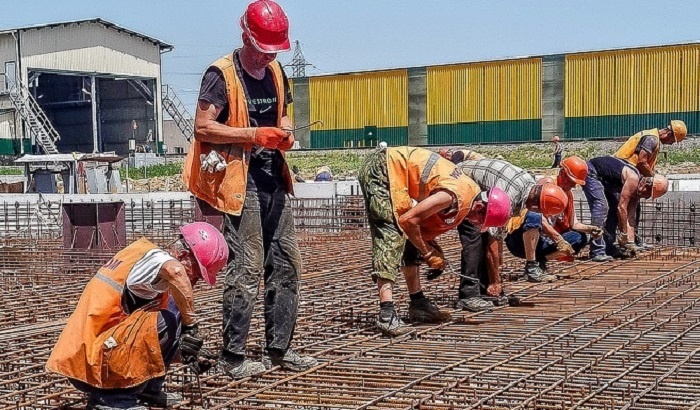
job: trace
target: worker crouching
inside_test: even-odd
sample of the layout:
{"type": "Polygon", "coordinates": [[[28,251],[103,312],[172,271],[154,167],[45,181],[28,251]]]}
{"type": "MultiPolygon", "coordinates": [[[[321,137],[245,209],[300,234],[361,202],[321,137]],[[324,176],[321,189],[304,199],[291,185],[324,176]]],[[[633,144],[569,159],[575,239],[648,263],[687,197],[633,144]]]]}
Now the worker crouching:
{"type": "MultiPolygon", "coordinates": [[[[547,261],[555,260],[564,261],[572,261],[574,256],[586,246],[588,242],[587,233],[598,239],[603,233],[602,228],[581,223],[576,219],[574,199],[572,189],[577,185],[584,185],[588,171],[588,166],[584,160],[573,155],[561,161],[555,184],[560,187],[566,195],[568,200],[563,213],[551,218],[546,218],[541,214],[526,210],[518,217],[511,218],[507,226],[509,233],[505,240],[506,245],[511,253],[517,257],[526,259],[526,270],[537,267],[547,275],[547,261]]],[[[539,183],[554,182],[547,178],[543,178],[539,183]]]]}
{"type": "Polygon", "coordinates": [[[179,395],[162,391],[165,372],[180,352],[183,363],[189,364],[198,372],[205,370],[206,362],[198,360],[203,341],[199,336],[194,308],[193,287],[202,277],[210,286],[215,283],[217,272],[225,266],[228,256],[228,248],[222,234],[208,223],[198,222],[180,227],[181,236],[164,250],[145,239],[138,240],[122,250],[106,263],[88,283],[76,307],[51,354],[46,367],[48,371],[65,375],[75,387],[86,394],[88,399],[87,409],[100,410],[125,409],[146,409],[138,404],[159,407],[166,407],[175,404],[181,399],[179,395]]]}
{"type": "Polygon", "coordinates": [[[410,298],[408,317],[413,323],[432,323],[450,320],[449,313],[439,310],[437,306],[423,294],[418,273],[418,263],[425,262],[430,268],[441,271],[447,267],[442,251],[435,241],[437,236],[454,228],[463,220],[467,219],[477,226],[503,226],[510,213],[510,201],[507,195],[498,188],[484,193],[475,182],[460,172],[453,164],[428,150],[411,147],[393,147],[373,151],[360,168],[359,179],[365,200],[373,245],[373,280],[377,283],[380,300],[380,311],[376,322],[380,331],[386,335],[395,336],[407,333],[412,329],[398,317],[393,301],[393,288],[398,270],[403,271],[410,298]]]}

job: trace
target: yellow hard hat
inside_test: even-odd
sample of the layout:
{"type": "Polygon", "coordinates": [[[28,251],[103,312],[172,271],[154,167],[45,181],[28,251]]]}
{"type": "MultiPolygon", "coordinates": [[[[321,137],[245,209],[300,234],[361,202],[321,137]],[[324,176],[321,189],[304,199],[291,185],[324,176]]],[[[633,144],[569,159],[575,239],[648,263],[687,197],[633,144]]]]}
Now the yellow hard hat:
{"type": "Polygon", "coordinates": [[[674,135],[675,141],[679,142],[683,141],[686,137],[687,133],[687,128],[685,123],[681,120],[672,120],[670,124],[671,129],[674,135]]]}

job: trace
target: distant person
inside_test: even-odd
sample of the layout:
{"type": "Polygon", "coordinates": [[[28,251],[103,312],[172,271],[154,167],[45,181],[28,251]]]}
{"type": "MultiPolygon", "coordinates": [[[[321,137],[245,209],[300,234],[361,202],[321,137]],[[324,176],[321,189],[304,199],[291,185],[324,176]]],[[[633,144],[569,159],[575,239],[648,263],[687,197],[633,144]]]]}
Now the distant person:
{"type": "Polygon", "coordinates": [[[317,182],[329,182],[333,181],[333,175],[330,168],[327,166],[320,166],[316,172],[315,179],[313,179],[317,182]]]}
{"type": "Polygon", "coordinates": [[[562,160],[563,150],[563,146],[560,140],[559,136],[555,135],[552,140],[555,143],[553,155],[554,157],[554,161],[551,167],[552,168],[559,168],[560,165],[562,160]]]}
{"type": "Polygon", "coordinates": [[[381,149],[385,149],[389,146],[388,145],[385,141],[381,141],[378,145],[378,148],[381,149]]]}

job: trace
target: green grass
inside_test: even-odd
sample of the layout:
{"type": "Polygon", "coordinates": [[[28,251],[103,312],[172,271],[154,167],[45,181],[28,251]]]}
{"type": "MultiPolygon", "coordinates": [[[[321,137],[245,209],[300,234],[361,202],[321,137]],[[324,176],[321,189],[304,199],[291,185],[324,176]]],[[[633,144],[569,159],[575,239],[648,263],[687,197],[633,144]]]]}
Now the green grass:
{"type": "Polygon", "coordinates": [[[0,166],[0,175],[23,175],[24,172],[22,168],[20,167],[4,166],[0,166]]]}
{"type": "MultiPolygon", "coordinates": [[[[148,177],[157,177],[170,176],[182,173],[183,163],[181,162],[169,162],[167,165],[165,164],[154,165],[147,167],[129,168],[129,175],[130,179],[144,179],[144,174],[148,177]]],[[[126,167],[120,167],[120,176],[123,181],[126,177],[126,167]]]]}

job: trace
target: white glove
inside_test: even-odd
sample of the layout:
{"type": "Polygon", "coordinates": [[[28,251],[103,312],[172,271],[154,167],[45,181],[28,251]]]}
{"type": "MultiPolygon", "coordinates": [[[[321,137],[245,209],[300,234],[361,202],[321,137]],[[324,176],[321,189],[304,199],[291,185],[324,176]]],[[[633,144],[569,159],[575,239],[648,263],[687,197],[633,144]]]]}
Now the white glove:
{"type": "Polygon", "coordinates": [[[219,172],[225,169],[227,164],[224,158],[216,151],[212,149],[208,155],[200,154],[201,165],[201,169],[207,172],[212,173],[219,172]]]}

